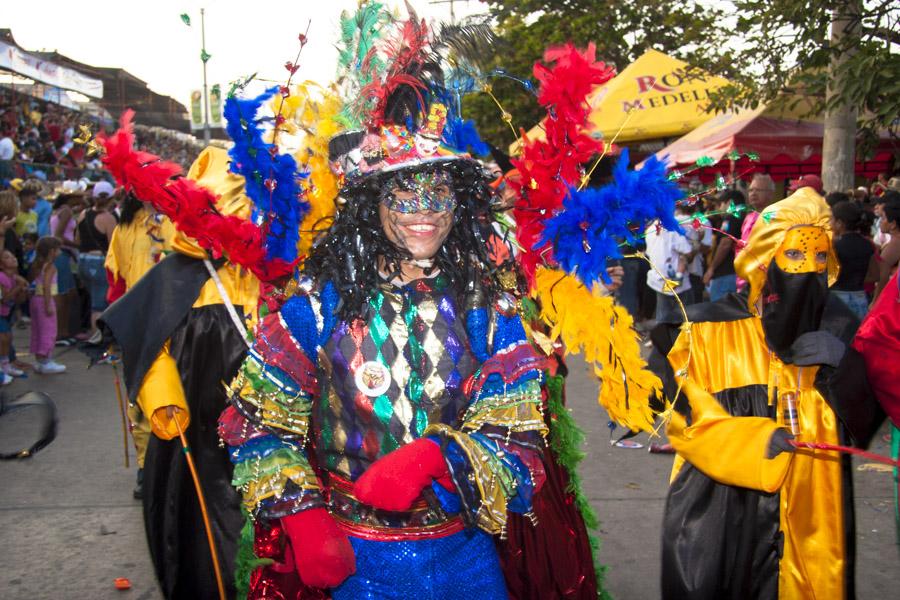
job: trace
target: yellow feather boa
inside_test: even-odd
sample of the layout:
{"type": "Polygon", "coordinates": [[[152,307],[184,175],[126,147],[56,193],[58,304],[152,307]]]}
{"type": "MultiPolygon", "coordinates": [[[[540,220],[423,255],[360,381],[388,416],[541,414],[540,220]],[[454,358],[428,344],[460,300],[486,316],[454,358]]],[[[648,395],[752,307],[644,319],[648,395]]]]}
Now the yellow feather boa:
{"type": "Polygon", "coordinates": [[[575,277],[559,270],[542,267],[537,270],[533,296],[539,301],[541,318],[551,329],[549,338],[562,340],[567,353],[580,352],[592,366],[601,383],[598,400],[614,422],[633,430],[654,431],[655,414],[648,403],[651,397],[661,393],[661,380],[649,370],[641,354],[639,339],[632,327],[633,319],[623,307],[615,305],[612,297],[602,294],[599,289],[589,290],[575,277]]]}

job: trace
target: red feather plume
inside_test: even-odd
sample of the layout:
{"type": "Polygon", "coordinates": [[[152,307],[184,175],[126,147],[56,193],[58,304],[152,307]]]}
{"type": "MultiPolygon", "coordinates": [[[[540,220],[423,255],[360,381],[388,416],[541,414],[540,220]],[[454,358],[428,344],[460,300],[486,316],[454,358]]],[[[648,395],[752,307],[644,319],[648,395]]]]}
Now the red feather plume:
{"type": "Polygon", "coordinates": [[[425,83],[417,78],[428,58],[428,50],[430,42],[430,31],[424,19],[419,20],[412,8],[407,6],[410,16],[394,39],[388,40],[381,46],[372,47],[363,62],[363,68],[371,68],[375,53],[380,52],[387,54],[387,61],[390,66],[382,80],[376,75],[371,82],[362,89],[361,96],[374,104],[368,118],[367,126],[372,127],[380,126],[385,120],[385,114],[391,94],[401,86],[410,86],[414,91],[420,105],[425,105],[422,93],[427,87],[425,83]]]}
{"type": "Polygon", "coordinates": [[[549,247],[536,247],[543,230],[543,222],[561,208],[569,186],[578,184],[583,174],[582,165],[603,149],[602,143],[582,133],[590,110],[587,97],[594,87],[604,83],[615,75],[615,69],[595,60],[595,47],[591,43],[583,53],[568,43],[564,46],[546,50],[543,59],[546,64],[536,63],[533,71],[540,84],[538,102],[547,108],[548,117],[545,121],[546,140],[533,141],[524,139],[522,158],[511,161],[521,174],[521,182],[511,182],[520,198],[513,210],[517,225],[517,240],[522,248],[518,259],[530,284],[534,283],[534,274],[538,266],[552,262],[549,247]]]}
{"type": "Polygon", "coordinates": [[[182,171],[180,167],[155,155],[134,149],[133,110],[127,110],[121,117],[119,129],[112,136],[98,135],[98,140],[105,149],[103,163],[121,186],[141,200],[149,202],[170,219],[178,230],[197,241],[198,245],[216,258],[224,255],[232,262],[247,268],[263,281],[272,281],[291,274],[295,265],[281,260],[266,260],[265,235],[262,229],[250,222],[237,217],[222,215],[216,207],[217,196],[192,180],[181,177],[182,171]]]}

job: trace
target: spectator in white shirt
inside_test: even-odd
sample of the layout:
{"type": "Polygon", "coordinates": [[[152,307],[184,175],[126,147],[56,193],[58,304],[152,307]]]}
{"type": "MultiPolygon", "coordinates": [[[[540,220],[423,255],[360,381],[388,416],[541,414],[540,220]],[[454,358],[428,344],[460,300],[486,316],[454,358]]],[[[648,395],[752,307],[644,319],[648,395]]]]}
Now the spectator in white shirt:
{"type": "Polygon", "coordinates": [[[679,218],[693,247],[692,258],[689,263],[688,270],[691,285],[690,292],[686,297],[691,301],[684,304],[703,302],[703,296],[705,289],[703,278],[706,269],[705,258],[711,250],[713,242],[713,236],[711,228],[702,226],[698,229],[694,229],[692,221],[685,222],[684,218],[679,218]]]}
{"type": "Polygon", "coordinates": [[[655,318],[658,322],[671,311],[676,310],[678,305],[675,294],[681,296],[691,288],[691,283],[686,269],[687,263],[694,251],[692,243],[685,235],[662,228],[657,221],[650,224],[646,231],[647,257],[653,266],[647,275],[647,285],[656,292],[657,302],[655,318]]]}
{"type": "Polygon", "coordinates": [[[5,185],[7,181],[13,178],[12,160],[15,153],[15,145],[7,130],[0,134],[0,184],[5,185]]]}

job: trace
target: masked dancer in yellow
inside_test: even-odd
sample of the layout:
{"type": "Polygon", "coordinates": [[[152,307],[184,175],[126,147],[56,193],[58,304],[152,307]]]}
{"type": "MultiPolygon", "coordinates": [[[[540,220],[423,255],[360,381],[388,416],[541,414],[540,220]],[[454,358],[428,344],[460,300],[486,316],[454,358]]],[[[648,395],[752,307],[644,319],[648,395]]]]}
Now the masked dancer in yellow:
{"type": "MultiPolygon", "coordinates": [[[[113,232],[105,262],[108,283],[107,300],[110,305],[127,292],[148,271],[164,257],[165,253],[171,252],[175,229],[170,220],[158,212],[148,203],[142,202],[132,194],[127,194],[124,200],[119,221],[113,232]]],[[[137,404],[130,404],[127,411],[133,440],[135,445],[138,467],[136,486],[133,493],[135,499],[142,499],[143,466],[151,432],[150,425],[137,404]]]]}
{"type": "Polygon", "coordinates": [[[828,285],[837,278],[838,265],[831,241],[828,205],[812,188],[804,188],[763,211],[735,265],[738,275],[749,282],[749,296],[731,294],[720,301],[688,307],[688,323],[663,323],[652,333],[656,349],[668,361],[662,361],[671,398],[680,379],[684,386],[667,431],[677,452],[664,516],[662,585],[664,598],[853,598],[853,508],[848,457],[795,449],[790,440],[866,446],[882,418],[867,385],[861,355],[847,346],[859,322],[828,294],[828,285]]]}

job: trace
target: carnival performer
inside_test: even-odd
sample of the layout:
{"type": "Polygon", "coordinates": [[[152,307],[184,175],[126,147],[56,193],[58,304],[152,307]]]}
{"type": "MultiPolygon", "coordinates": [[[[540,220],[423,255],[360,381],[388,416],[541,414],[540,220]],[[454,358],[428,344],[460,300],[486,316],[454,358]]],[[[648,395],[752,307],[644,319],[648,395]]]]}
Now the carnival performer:
{"type": "Polygon", "coordinates": [[[664,515],[662,580],[663,598],[854,598],[853,505],[848,458],[794,449],[790,440],[867,446],[882,417],[868,387],[862,357],[848,345],[858,323],[846,307],[828,294],[828,285],[837,278],[838,265],[831,241],[829,206],[812,188],[805,188],[764,209],[735,265],[739,275],[749,282],[749,297],[733,294],[719,301],[687,308],[688,323],[662,323],[652,334],[657,351],[667,358],[667,392],[673,397],[679,380],[686,395],[677,399],[667,433],[677,453],[664,515]]]}
{"type": "Polygon", "coordinates": [[[527,513],[543,478],[544,423],[540,387],[546,362],[527,340],[514,298],[503,290],[486,249],[491,193],[480,163],[439,145],[446,109],[434,103],[416,135],[387,120],[377,132],[346,133],[332,145],[345,170],[344,205],[326,235],[311,251],[296,293],[279,310],[261,320],[251,352],[232,386],[232,407],[221,417],[220,432],[236,459],[235,483],[243,489],[246,508],[258,519],[279,519],[301,580],[309,586],[331,588],[332,598],[508,597],[491,534],[501,534],[509,511],[527,513]]]}
{"type": "MultiPolygon", "coordinates": [[[[151,201],[212,255],[249,268],[263,283],[262,318],[219,423],[219,435],[228,445],[247,514],[234,574],[238,595],[254,598],[392,597],[595,598],[601,589],[585,524],[595,520],[577,480],[579,430],[565,409],[561,367],[552,355],[581,350],[603,383],[597,399],[617,422],[632,429],[652,430],[655,416],[646,398],[662,385],[643,360],[631,320],[606,291],[608,258],[620,258],[615,240],[659,217],[667,228],[679,228],[671,214],[678,190],[657,160],[631,172],[624,152],[610,189],[575,189],[587,175],[586,163],[606,147],[584,133],[590,89],[612,77],[613,70],[594,59],[595,49],[550,48],[534,71],[541,82],[538,100],[553,117],[546,125],[547,140],[526,141],[516,166],[524,174],[516,188],[515,229],[493,229],[492,195],[481,165],[466,153],[483,145],[472,123],[461,118],[460,90],[481,88],[464,67],[464,54],[484,56],[477,27],[443,28],[437,37],[413,14],[403,22],[374,1],[341,18],[340,75],[336,86],[275,86],[256,98],[231,93],[225,104],[231,163],[254,206],[249,221],[222,216],[214,199],[173,176],[173,165],[130,148],[127,123],[107,144],[104,162],[122,186],[151,201]],[[454,81],[444,83],[440,61],[450,48],[455,56],[454,81]],[[498,243],[517,244],[518,252],[496,252],[498,243]],[[582,216],[587,203],[603,207],[582,216]]],[[[170,409],[152,413],[168,431],[179,413],[170,409]]],[[[121,302],[137,292],[171,257],[152,270],[121,302]]],[[[194,412],[192,429],[209,423],[194,412]]],[[[298,61],[285,65],[293,76],[298,61]]]]}
{"type": "MultiPolygon", "coordinates": [[[[172,243],[174,252],[149,270],[131,289],[102,314],[101,324],[120,347],[128,396],[148,418],[153,434],[147,447],[143,475],[143,504],[146,534],[158,582],[165,598],[218,598],[216,579],[197,496],[179,438],[179,428],[185,432],[205,496],[216,500],[208,505],[212,532],[224,574],[233,572],[238,539],[243,521],[239,496],[231,485],[232,465],[219,443],[214,424],[227,402],[222,382],[232,380],[247,351],[242,325],[254,322],[260,283],[250,271],[220,259],[213,260],[194,240],[179,232],[172,243]]],[[[229,172],[227,152],[209,147],[199,156],[186,177],[217,195],[216,209],[224,215],[249,218],[249,202],[243,192],[244,179],[229,172]]],[[[106,164],[115,171],[116,149],[107,146],[106,164]]],[[[233,577],[224,576],[227,596],[234,596],[233,577]]],[[[117,174],[128,192],[133,184],[117,174]]]]}
{"type": "MultiPolygon", "coordinates": [[[[172,243],[175,233],[174,227],[168,218],[160,214],[148,203],[143,203],[129,192],[124,199],[118,224],[113,231],[105,262],[106,274],[108,282],[107,301],[110,305],[116,301],[168,253],[172,251],[172,243]]],[[[142,499],[143,469],[147,447],[151,433],[150,425],[137,403],[129,403],[127,410],[132,437],[135,445],[138,468],[133,495],[135,499],[142,499]]]]}

